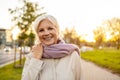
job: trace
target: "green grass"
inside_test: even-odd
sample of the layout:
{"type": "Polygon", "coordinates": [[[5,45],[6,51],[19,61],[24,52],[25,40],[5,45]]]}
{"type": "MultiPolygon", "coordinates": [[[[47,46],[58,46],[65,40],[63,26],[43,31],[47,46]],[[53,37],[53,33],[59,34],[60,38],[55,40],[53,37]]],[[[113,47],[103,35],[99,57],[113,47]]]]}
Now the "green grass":
{"type": "MultiPolygon", "coordinates": [[[[13,62],[12,64],[7,65],[1,68],[0,69],[0,80],[21,80],[22,68],[16,68],[13,66],[13,62]]],[[[17,63],[18,63],[18,62],[17,61],[17,63]]]]}
{"type": "Polygon", "coordinates": [[[120,50],[110,49],[103,49],[101,50],[96,50],[84,52],[82,52],[81,56],[83,59],[91,61],[102,67],[104,67],[110,70],[114,73],[116,73],[120,74],[120,50]]]}

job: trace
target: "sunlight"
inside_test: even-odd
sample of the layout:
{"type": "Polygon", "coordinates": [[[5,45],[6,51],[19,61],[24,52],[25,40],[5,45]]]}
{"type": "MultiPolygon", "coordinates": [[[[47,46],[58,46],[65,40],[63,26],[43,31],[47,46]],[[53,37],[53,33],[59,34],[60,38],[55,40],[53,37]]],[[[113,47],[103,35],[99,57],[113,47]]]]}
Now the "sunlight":
{"type": "MultiPolygon", "coordinates": [[[[120,7],[119,2],[119,0],[110,0],[109,2],[106,0],[51,0],[48,4],[48,0],[31,0],[29,1],[37,2],[39,5],[39,7],[44,7],[43,12],[47,12],[47,13],[52,15],[56,17],[60,26],[61,31],[65,31],[63,30],[67,27],[68,28],[75,27],[76,30],[79,35],[83,34],[87,34],[87,36],[85,36],[85,39],[90,42],[93,41],[94,41],[93,34],[93,32],[92,32],[97,26],[98,25],[104,20],[109,19],[113,17],[117,17],[120,16],[120,12],[119,7],[120,7]],[[68,3],[67,5],[66,7],[66,3],[68,3]]],[[[21,6],[21,2],[20,4],[17,0],[11,0],[11,4],[7,4],[10,2],[7,0],[3,0],[1,4],[0,2],[1,7],[0,8],[1,15],[0,13],[1,20],[0,21],[0,26],[8,28],[13,25],[11,22],[11,16],[9,12],[8,13],[8,8],[13,8],[13,9],[17,6],[21,6]]],[[[15,29],[15,30],[12,31],[13,37],[15,39],[17,39],[16,35],[17,36],[19,32],[20,31],[15,29]]],[[[107,39],[111,38],[109,37],[111,36],[107,36],[107,39]]]]}
{"type": "Polygon", "coordinates": [[[85,40],[88,42],[95,42],[93,35],[94,34],[90,34],[85,36],[85,40]]]}
{"type": "Polygon", "coordinates": [[[106,41],[110,40],[112,37],[110,33],[108,31],[106,34],[106,41]]]}
{"type": "Polygon", "coordinates": [[[18,36],[20,31],[18,27],[15,27],[12,31],[13,38],[12,36],[13,40],[17,40],[18,36]]]}

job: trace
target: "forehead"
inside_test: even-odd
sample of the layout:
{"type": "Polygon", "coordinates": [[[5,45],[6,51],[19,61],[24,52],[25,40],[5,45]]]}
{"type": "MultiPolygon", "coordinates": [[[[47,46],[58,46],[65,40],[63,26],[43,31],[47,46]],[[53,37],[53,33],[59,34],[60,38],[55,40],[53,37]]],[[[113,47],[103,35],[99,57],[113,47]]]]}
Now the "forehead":
{"type": "Polygon", "coordinates": [[[43,20],[39,22],[38,29],[48,27],[49,26],[53,27],[54,26],[56,28],[54,24],[49,20],[47,19],[43,19],[43,20]],[[51,26],[51,25],[52,25],[53,26],[51,26]]]}
{"type": "Polygon", "coordinates": [[[43,24],[53,24],[50,20],[46,19],[44,19],[39,22],[39,26],[43,24]]]}

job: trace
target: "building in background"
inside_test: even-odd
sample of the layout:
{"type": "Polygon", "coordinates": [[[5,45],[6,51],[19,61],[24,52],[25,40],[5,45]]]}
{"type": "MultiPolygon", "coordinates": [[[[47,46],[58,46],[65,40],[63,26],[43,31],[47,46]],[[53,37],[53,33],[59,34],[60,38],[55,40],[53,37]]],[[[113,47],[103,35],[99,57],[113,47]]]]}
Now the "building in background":
{"type": "Polygon", "coordinates": [[[6,43],[6,30],[2,28],[0,28],[0,48],[4,47],[6,43]]]}
{"type": "Polygon", "coordinates": [[[12,36],[11,29],[8,29],[0,28],[0,48],[4,48],[6,46],[11,46],[12,48],[12,44],[13,40],[12,42],[12,36]]]}

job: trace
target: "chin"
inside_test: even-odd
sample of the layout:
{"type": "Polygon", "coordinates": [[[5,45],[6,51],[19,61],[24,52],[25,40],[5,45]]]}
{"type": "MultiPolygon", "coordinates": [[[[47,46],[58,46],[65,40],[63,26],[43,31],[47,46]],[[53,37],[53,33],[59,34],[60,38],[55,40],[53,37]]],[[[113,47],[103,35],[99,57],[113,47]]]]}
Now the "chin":
{"type": "Polygon", "coordinates": [[[43,44],[48,45],[46,46],[52,45],[57,43],[57,41],[56,40],[52,40],[50,41],[43,41],[43,44]]]}
{"type": "Polygon", "coordinates": [[[54,42],[51,42],[47,43],[43,43],[48,46],[51,45],[56,44],[54,42]]]}

